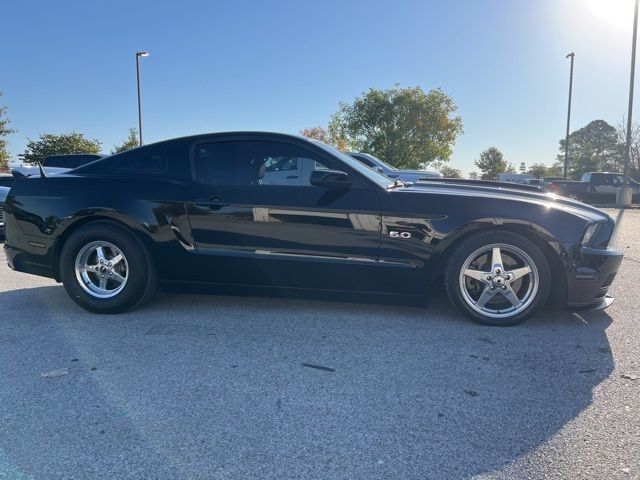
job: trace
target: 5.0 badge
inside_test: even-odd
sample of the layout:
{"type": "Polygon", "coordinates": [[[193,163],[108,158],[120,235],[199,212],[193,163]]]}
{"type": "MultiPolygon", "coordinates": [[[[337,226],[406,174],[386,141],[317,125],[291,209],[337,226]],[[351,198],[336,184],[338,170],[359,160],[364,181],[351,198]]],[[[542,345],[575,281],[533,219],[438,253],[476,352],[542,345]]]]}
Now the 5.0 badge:
{"type": "Polygon", "coordinates": [[[412,236],[410,232],[389,231],[389,236],[392,238],[397,238],[408,239],[412,236]]]}

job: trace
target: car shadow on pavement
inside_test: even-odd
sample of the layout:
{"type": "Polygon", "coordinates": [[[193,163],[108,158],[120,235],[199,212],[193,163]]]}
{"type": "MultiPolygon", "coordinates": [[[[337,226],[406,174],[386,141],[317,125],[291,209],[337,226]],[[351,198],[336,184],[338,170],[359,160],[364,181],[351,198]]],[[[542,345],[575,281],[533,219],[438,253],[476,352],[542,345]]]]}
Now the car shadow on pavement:
{"type": "Polygon", "coordinates": [[[0,418],[4,418],[0,436],[5,464],[37,478],[52,478],[49,472],[78,472],[73,478],[94,478],[107,467],[115,479],[129,477],[131,471],[144,471],[146,477],[323,478],[467,478],[496,471],[541,445],[591,405],[594,388],[612,374],[614,363],[606,332],[611,320],[605,312],[592,312],[579,315],[549,310],[513,328],[482,327],[460,316],[440,297],[427,309],[397,303],[348,303],[325,299],[177,294],[162,294],[146,308],[116,316],[94,316],[73,304],[60,285],[0,292],[0,304],[5,312],[0,327],[0,418]],[[56,378],[39,378],[42,372],[68,369],[68,373],[56,378]]]}

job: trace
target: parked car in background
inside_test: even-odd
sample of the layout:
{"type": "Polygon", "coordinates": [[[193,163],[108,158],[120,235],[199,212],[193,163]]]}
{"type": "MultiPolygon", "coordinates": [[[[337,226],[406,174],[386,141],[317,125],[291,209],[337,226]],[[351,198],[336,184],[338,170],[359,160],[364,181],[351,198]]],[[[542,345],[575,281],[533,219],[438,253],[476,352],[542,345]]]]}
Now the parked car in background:
{"type": "MultiPolygon", "coordinates": [[[[561,180],[555,180],[549,183],[547,190],[552,193],[583,201],[596,203],[599,202],[611,202],[615,201],[618,189],[623,186],[624,180],[624,175],[613,172],[588,172],[582,176],[581,181],[561,180]]],[[[634,198],[640,195],[640,184],[627,176],[634,198]]]]}
{"type": "Polygon", "coordinates": [[[70,297],[84,309],[99,313],[119,313],[149,302],[159,285],[235,285],[360,292],[369,295],[401,294],[422,297],[440,289],[431,287],[443,285],[453,305],[478,323],[507,326],[523,321],[542,307],[552,293],[555,300],[572,309],[602,309],[613,301],[606,295],[622,260],[622,254],[608,248],[615,221],[606,213],[579,202],[531,191],[537,187],[521,185],[505,189],[444,179],[411,184],[392,180],[326,144],[284,134],[252,132],[232,132],[178,138],[120,153],[50,178],[28,177],[15,180],[5,206],[6,235],[5,252],[11,269],[61,280],[70,297]],[[270,166],[290,164],[313,166],[310,170],[299,169],[300,183],[291,186],[286,177],[263,182],[270,166]]]}
{"type": "Polygon", "coordinates": [[[9,192],[10,188],[2,186],[0,186],[0,238],[4,238],[5,233],[4,210],[5,202],[9,192]]]}
{"type": "MultiPolygon", "coordinates": [[[[42,165],[45,175],[54,175],[62,173],[105,157],[105,155],[99,154],[67,154],[63,155],[52,155],[44,158],[42,165]]],[[[38,165],[31,165],[29,166],[21,166],[13,168],[12,173],[22,176],[39,176],[40,172],[38,165]]]]}
{"type": "Polygon", "coordinates": [[[520,183],[521,184],[526,183],[527,179],[528,180],[534,179],[534,176],[530,174],[506,173],[501,173],[497,175],[496,180],[499,182],[520,183]]]}
{"type": "Polygon", "coordinates": [[[531,178],[532,179],[527,179],[523,181],[523,184],[528,185],[533,185],[540,186],[542,185],[542,181],[541,179],[531,178]]]}
{"type": "Polygon", "coordinates": [[[566,180],[562,177],[556,177],[550,176],[552,177],[543,177],[541,180],[541,185],[544,191],[548,191],[549,184],[552,182],[566,180]]]}
{"type": "MultiPolygon", "coordinates": [[[[30,165],[28,166],[19,166],[12,169],[12,173],[14,178],[25,177],[35,177],[40,176],[40,166],[35,166],[30,165]]],[[[43,170],[46,176],[56,175],[58,174],[65,173],[71,169],[66,168],[48,167],[43,167],[43,170]]]]}
{"type": "Polygon", "coordinates": [[[426,178],[443,178],[443,175],[438,172],[431,171],[409,170],[404,170],[394,167],[374,156],[370,154],[359,152],[347,152],[347,154],[369,167],[374,169],[392,179],[399,179],[408,182],[416,182],[426,178]]]}

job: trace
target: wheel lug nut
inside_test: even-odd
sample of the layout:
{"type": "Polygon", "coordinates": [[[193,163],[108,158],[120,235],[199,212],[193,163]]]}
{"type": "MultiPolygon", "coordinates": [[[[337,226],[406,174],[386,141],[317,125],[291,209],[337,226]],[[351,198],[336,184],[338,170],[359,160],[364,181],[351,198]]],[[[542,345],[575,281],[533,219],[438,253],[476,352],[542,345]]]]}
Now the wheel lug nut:
{"type": "Polygon", "coordinates": [[[506,286],[502,286],[502,290],[506,290],[508,288],[506,286]]]}

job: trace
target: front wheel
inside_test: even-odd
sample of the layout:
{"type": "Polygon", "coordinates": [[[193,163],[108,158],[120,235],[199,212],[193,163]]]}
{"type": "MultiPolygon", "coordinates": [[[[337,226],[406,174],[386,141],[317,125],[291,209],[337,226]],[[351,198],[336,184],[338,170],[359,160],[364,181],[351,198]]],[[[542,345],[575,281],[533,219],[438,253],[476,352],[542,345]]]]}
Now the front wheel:
{"type": "Polygon", "coordinates": [[[128,232],[117,225],[106,222],[97,222],[86,225],[70,235],[63,246],[60,258],[60,272],[63,285],[70,296],[79,306],[96,313],[119,313],[146,303],[157,290],[158,281],[156,272],[142,244],[128,232]]]}
{"type": "Polygon", "coordinates": [[[522,322],[537,311],[546,301],[549,295],[551,278],[549,266],[545,256],[537,245],[521,235],[506,231],[494,231],[476,235],[462,242],[451,255],[446,268],[445,277],[445,284],[448,296],[454,305],[463,313],[477,322],[488,325],[512,325],[522,322]]]}

